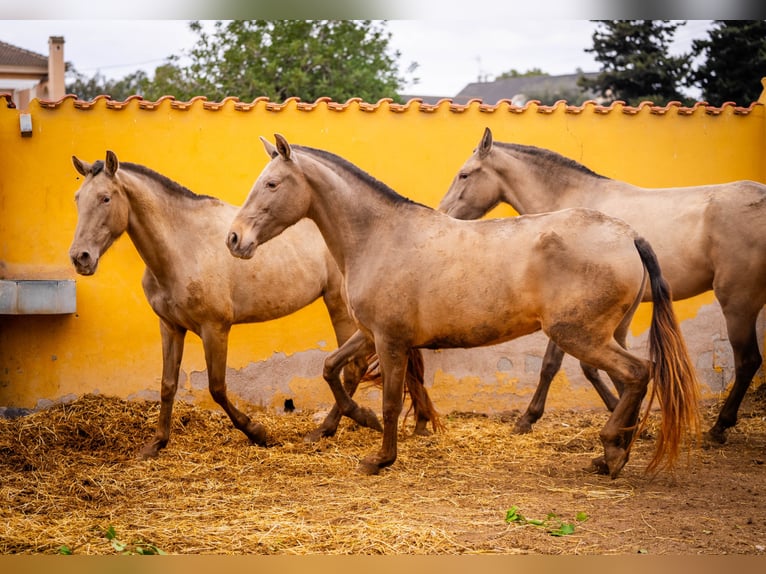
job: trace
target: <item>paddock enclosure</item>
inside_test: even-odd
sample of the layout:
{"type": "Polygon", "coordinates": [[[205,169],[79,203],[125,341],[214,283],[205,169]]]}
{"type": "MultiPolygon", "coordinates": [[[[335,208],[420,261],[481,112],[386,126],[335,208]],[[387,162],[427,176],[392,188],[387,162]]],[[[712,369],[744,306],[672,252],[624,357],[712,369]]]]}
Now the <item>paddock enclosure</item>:
{"type": "MultiPolygon", "coordinates": [[[[446,99],[432,106],[414,98],[406,103],[318,100],[312,103],[290,99],[280,104],[261,98],[252,102],[160,99],[152,102],[134,96],[120,103],[103,96],[87,102],[68,96],[59,101],[32,101],[28,110],[12,109],[9,97],[0,96],[0,382],[0,406],[35,409],[93,394],[129,399],[159,400],[161,357],[158,321],[145,298],[140,284],[144,266],[128,237],[117,241],[92,277],[77,276],[67,256],[77,217],[73,196],[81,181],[70,160],[73,155],[90,162],[104,158],[107,148],[123,160],[148,166],[200,194],[208,194],[239,206],[267,160],[258,137],[282,133],[290,142],[329,150],[348,159],[403,195],[435,208],[456,172],[488,126],[497,140],[552,148],[602,174],[646,187],[683,186],[746,179],[766,182],[766,93],[748,106],[727,103],[720,107],[640,104],[637,108],[618,103],[606,107],[590,102],[575,107],[559,101],[555,106],[469,103],[460,106],[446,99]],[[22,113],[31,119],[32,132],[19,129],[22,113]]],[[[321,411],[332,405],[332,395],[322,379],[322,361],[335,346],[329,317],[319,301],[288,317],[266,323],[234,326],[230,335],[227,376],[228,392],[241,407],[281,412],[289,398],[299,411],[321,411]]],[[[525,407],[537,383],[547,338],[540,333],[494,347],[425,352],[426,385],[439,413],[456,411],[492,415],[525,407]]],[[[722,316],[711,293],[674,304],[707,399],[720,399],[733,377],[733,364],[722,316]]],[[[600,400],[569,357],[551,388],[548,411],[601,406],[600,400]]],[[[185,348],[177,398],[201,407],[216,407],[209,395],[200,339],[189,336],[185,348]]],[[[651,307],[643,304],[628,335],[630,348],[645,348],[651,307]]],[[[359,392],[361,402],[380,409],[380,393],[374,387],[359,392]]],[[[499,207],[488,216],[514,215],[509,207],[499,207]]],[[[763,353],[764,318],[761,312],[758,339],[763,353]]],[[[763,366],[752,389],[765,379],[763,366]]]]}

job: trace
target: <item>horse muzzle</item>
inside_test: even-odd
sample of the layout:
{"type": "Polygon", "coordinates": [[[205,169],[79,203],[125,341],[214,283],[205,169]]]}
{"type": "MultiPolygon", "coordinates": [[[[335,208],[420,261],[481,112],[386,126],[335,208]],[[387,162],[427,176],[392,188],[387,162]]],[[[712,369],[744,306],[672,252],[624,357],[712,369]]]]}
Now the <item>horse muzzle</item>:
{"type": "Polygon", "coordinates": [[[93,275],[96,271],[98,265],[99,257],[91,255],[91,253],[87,251],[80,251],[72,250],[70,253],[70,258],[77,273],[86,276],[93,275]]]}
{"type": "Polygon", "coordinates": [[[252,258],[255,252],[256,246],[255,242],[250,241],[248,242],[244,241],[240,234],[235,231],[230,231],[226,241],[227,247],[233,256],[243,259],[248,259],[252,258]]]}

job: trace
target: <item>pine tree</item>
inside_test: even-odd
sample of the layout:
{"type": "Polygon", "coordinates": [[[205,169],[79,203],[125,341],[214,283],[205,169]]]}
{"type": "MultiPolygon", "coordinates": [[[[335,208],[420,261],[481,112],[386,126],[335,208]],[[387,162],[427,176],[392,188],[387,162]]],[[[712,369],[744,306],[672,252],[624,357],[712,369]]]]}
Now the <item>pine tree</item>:
{"type": "Polygon", "coordinates": [[[729,101],[745,106],[757,100],[762,92],[761,78],[766,77],[766,21],[760,20],[715,21],[706,39],[692,41],[693,56],[703,59],[703,63],[692,74],[693,83],[702,89],[702,98],[712,105],[719,105],[729,101]]]}
{"type": "Polygon", "coordinates": [[[593,36],[593,48],[584,50],[595,54],[595,59],[602,64],[598,77],[591,79],[581,77],[578,81],[579,87],[591,90],[609,101],[623,100],[632,106],[646,100],[662,105],[670,101],[687,101],[686,97],[679,91],[689,73],[692,55],[669,56],[668,50],[678,27],[686,23],[681,21],[655,20],[601,20],[593,36]]]}

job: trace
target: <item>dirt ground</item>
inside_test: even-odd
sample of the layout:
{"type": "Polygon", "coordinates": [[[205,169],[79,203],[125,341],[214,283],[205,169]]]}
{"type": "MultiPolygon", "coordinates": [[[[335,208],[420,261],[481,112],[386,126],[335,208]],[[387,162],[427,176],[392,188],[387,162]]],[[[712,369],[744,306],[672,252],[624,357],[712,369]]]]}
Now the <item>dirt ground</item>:
{"type": "MultiPolygon", "coordinates": [[[[379,447],[380,434],[344,421],[335,437],[305,445],[301,437],[315,426],[314,413],[254,413],[270,430],[272,447],[252,447],[219,410],[206,410],[181,403],[176,405],[170,444],[156,460],[140,461],[134,455],[153,431],[159,404],[90,396],[38,413],[0,423],[0,554],[109,554],[162,552],[170,554],[535,554],[766,555],[766,387],[750,392],[727,444],[696,449],[674,472],[648,477],[643,471],[655,444],[649,435],[638,442],[621,476],[614,480],[587,472],[591,459],[601,454],[598,432],[607,417],[602,410],[548,412],[528,436],[510,433],[516,412],[493,417],[464,413],[444,414],[445,432],[425,437],[409,436],[412,420],[405,421],[397,463],[376,477],[356,473],[358,459],[379,447]]],[[[719,407],[711,404],[705,407],[704,428],[708,427],[719,407]]]]}

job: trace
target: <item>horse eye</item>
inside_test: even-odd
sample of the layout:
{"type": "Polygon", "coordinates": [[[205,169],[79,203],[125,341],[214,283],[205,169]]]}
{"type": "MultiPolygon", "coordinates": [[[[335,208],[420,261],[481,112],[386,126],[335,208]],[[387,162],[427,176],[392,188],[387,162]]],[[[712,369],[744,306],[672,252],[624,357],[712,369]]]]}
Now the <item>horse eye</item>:
{"type": "Polygon", "coordinates": [[[274,191],[277,189],[278,185],[279,184],[275,181],[268,181],[266,184],[267,189],[271,190],[269,191],[274,191]]]}
{"type": "Polygon", "coordinates": [[[467,179],[469,174],[464,172],[460,172],[458,177],[460,180],[464,180],[467,179]]]}
{"type": "Polygon", "coordinates": [[[102,203],[106,204],[110,203],[111,199],[109,196],[104,196],[102,199],[102,203]]]}

